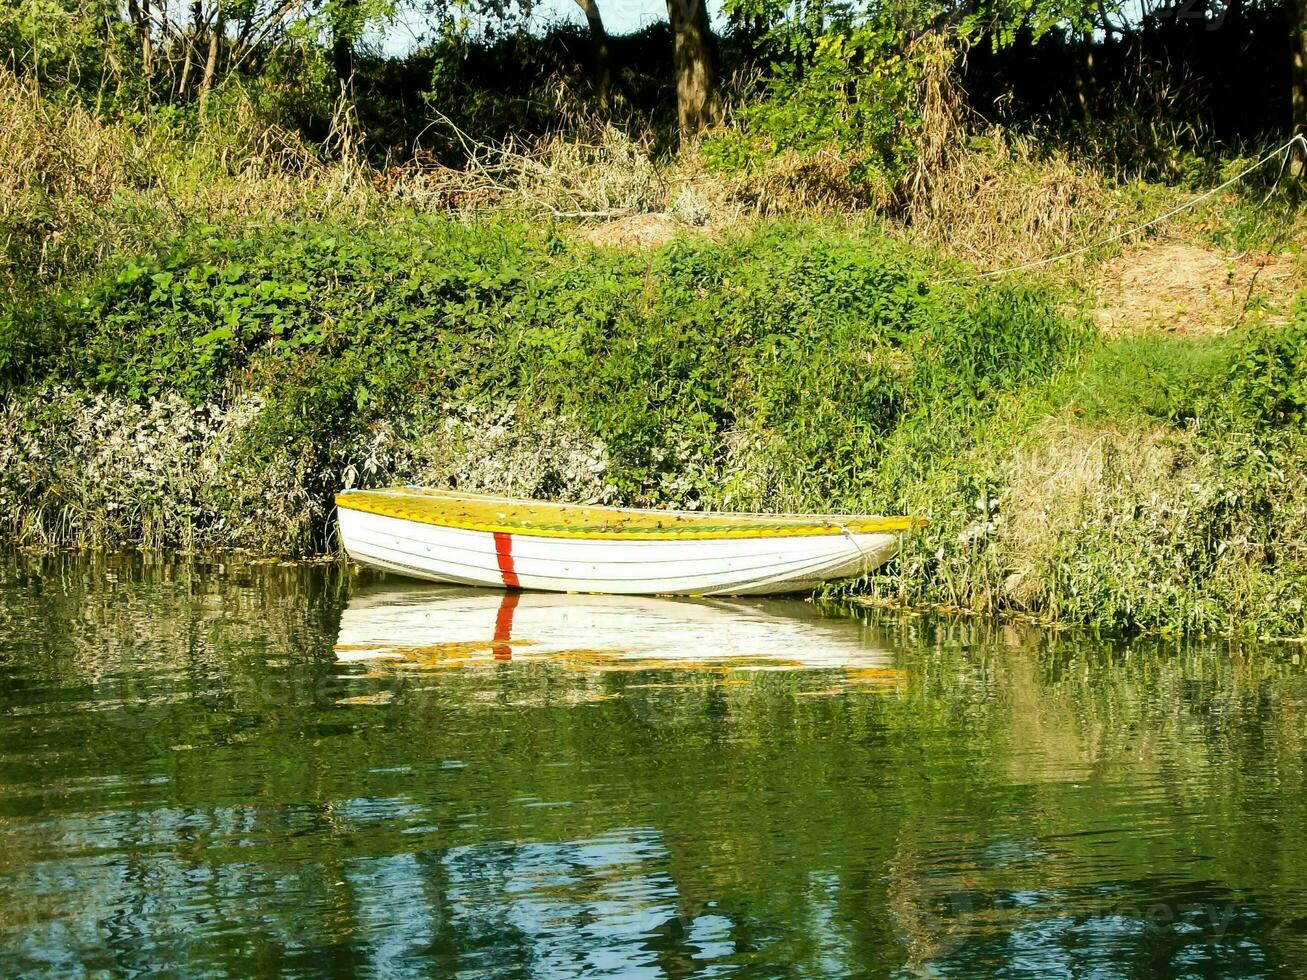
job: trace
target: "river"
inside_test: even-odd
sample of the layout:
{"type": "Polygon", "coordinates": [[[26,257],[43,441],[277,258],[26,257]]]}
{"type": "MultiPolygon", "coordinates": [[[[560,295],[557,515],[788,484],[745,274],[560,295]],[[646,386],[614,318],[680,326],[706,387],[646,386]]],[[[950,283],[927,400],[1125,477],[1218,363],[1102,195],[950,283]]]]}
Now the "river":
{"type": "Polygon", "coordinates": [[[689,601],[479,593],[348,574],[335,565],[32,556],[2,553],[0,570],[0,975],[174,972],[188,975],[695,976],[1263,976],[1307,973],[1307,678],[1299,647],[1144,639],[1110,642],[1027,627],[782,600],[689,601]]]}

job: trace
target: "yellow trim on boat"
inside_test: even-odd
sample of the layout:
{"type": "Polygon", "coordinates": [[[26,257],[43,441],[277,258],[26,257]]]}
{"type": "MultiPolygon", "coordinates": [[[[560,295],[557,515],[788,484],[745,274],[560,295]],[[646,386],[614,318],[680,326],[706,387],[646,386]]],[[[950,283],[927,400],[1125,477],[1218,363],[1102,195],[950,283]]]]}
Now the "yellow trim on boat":
{"type": "Polygon", "coordinates": [[[557,503],[468,494],[417,487],[400,487],[368,491],[348,491],[336,494],[337,507],[426,524],[493,533],[580,539],[631,540],[755,538],[902,532],[924,525],[926,520],[915,517],[878,517],[862,515],[781,515],[647,510],[557,503]]]}

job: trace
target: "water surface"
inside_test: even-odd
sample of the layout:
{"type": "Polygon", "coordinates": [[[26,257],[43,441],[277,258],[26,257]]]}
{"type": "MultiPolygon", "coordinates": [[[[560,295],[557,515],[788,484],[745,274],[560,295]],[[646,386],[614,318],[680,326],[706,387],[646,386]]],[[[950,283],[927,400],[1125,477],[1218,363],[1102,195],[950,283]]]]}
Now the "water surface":
{"type": "Polygon", "coordinates": [[[1295,646],[1100,642],[1020,628],[863,612],[799,602],[702,602],[497,595],[348,577],[332,567],[5,557],[0,572],[0,974],[130,973],[517,976],[909,975],[976,976],[1267,976],[1307,972],[1307,679],[1295,646]]]}

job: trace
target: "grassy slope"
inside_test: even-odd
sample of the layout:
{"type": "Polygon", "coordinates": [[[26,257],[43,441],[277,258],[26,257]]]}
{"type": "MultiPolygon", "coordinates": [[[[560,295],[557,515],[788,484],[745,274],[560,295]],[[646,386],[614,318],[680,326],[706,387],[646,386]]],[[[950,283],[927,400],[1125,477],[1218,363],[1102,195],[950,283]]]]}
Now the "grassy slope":
{"type": "Polygon", "coordinates": [[[863,588],[879,595],[982,609],[1028,609],[1057,619],[1119,626],[1303,633],[1307,562],[1302,367],[1307,315],[1278,327],[1247,326],[1223,337],[1105,337],[1068,309],[1065,295],[1031,282],[932,285],[933,256],[898,243],[876,224],[770,223],[715,239],[682,237],[654,252],[624,253],[580,243],[563,227],[412,217],[381,228],[335,224],[282,226],[234,235],[200,230],[155,253],[118,262],[32,307],[11,307],[0,322],[11,394],[0,430],[0,501],[16,535],[29,542],[241,546],[297,553],[326,545],[329,493],[344,482],[441,481],[526,493],[715,507],[914,511],[933,521],[896,564],[863,588]]]}
{"type": "MultiPolygon", "coordinates": [[[[707,237],[665,217],[653,222],[662,247],[633,253],[591,244],[606,236],[539,214],[607,205],[612,183],[648,190],[648,162],[627,148],[550,157],[570,196],[550,203],[548,181],[509,189],[521,219],[422,215],[449,202],[424,174],[401,175],[389,189],[346,165],[327,166],[232,111],[219,135],[132,129],[34,103],[17,87],[0,88],[0,218],[7,247],[0,302],[0,508],[11,536],[30,544],[248,547],[293,554],[331,547],[330,495],[339,485],[412,480],[535,495],[754,509],[912,511],[932,518],[896,563],[859,589],[872,595],[1122,627],[1307,633],[1307,492],[1304,488],[1307,316],[1301,305],[1248,303],[1212,309],[1214,333],[1102,332],[1091,323],[1097,255],[1043,271],[1039,278],[939,283],[940,275],[1052,253],[1173,203],[1168,188],[1116,188],[1064,159],[1045,160],[998,135],[938,173],[907,227],[839,209],[799,219],[738,217],[742,200],[805,209],[804,170],[783,161],[755,187],[692,172],[665,196],[673,211],[711,216],[707,237]]],[[[1301,237],[1252,198],[1217,220],[1229,198],[1177,224],[1183,240],[1229,252],[1283,247],[1301,237]]]]}

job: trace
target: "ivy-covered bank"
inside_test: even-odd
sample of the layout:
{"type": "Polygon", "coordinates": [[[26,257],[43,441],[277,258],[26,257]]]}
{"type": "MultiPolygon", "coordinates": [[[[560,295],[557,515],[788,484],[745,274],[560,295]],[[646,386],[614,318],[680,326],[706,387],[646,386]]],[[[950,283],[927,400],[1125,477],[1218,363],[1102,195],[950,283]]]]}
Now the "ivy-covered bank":
{"type": "Polygon", "coordinates": [[[559,498],[718,508],[914,512],[932,521],[896,561],[858,588],[866,594],[1115,627],[1304,634],[1307,621],[1307,309],[1284,324],[1248,323],[1222,337],[1100,336],[1064,298],[1028,281],[936,285],[930,256],[908,252],[867,225],[771,224],[734,238],[683,237],[655,252],[628,254],[585,244],[566,228],[414,218],[382,229],[341,226],[279,227],[231,237],[206,229],[114,265],[64,291],[0,310],[0,509],[6,534],[31,546],[245,547],[292,555],[332,548],[331,495],[338,487],[412,481],[559,498]]]}

